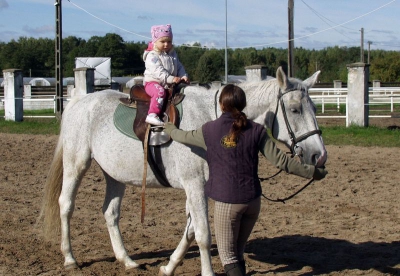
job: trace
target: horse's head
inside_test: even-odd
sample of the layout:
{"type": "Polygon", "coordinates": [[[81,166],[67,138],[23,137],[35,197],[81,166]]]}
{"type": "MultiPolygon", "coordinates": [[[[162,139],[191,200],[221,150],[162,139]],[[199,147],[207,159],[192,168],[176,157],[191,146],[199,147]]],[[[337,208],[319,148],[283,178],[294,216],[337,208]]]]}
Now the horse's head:
{"type": "Polygon", "coordinates": [[[267,122],[271,123],[270,127],[274,138],[284,143],[290,148],[292,153],[299,156],[302,162],[320,167],[324,165],[327,159],[327,154],[316,119],[316,107],[309,96],[308,91],[316,82],[320,71],[316,72],[309,78],[303,81],[287,77],[281,67],[279,67],[276,74],[277,81],[280,89],[278,95],[275,112],[267,115],[267,122]]]}

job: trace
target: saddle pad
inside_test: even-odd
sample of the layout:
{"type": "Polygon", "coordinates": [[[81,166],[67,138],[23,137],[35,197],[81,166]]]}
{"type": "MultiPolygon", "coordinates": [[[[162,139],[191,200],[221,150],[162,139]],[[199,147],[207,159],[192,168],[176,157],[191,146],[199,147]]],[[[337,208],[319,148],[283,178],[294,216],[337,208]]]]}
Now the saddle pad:
{"type": "MultiPolygon", "coordinates": [[[[120,103],[115,110],[113,118],[115,127],[122,133],[129,137],[134,139],[139,140],[133,130],[133,125],[136,115],[136,108],[132,108],[120,103]]],[[[180,103],[176,106],[177,108],[180,116],[182,119],[183,114],[182,109],[182,104],[180,103]]]]}
{"type": "Polygon", "coordinates": [[[124,134],[129,137],[134,139],[139,140],[133,130],[133,123],[135,119],[136,115],[136,108],[132,108],[122,104],[119,104],[116,109],[114,113],[114,124],[117,129],[124,134]]]}

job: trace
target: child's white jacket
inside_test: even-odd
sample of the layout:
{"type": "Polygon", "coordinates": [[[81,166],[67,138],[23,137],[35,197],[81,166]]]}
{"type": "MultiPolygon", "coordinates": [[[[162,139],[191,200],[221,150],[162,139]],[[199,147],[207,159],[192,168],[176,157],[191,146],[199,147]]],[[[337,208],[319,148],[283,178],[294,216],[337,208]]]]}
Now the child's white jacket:
{"type": "Polygon", "coordinates": [[[174,77],[180,77],[187,76],[186,72],[183,66],[180,62],[176,53],[173,48],[169,53],[164,52],[150,51],[145,51],[143,55],[143,59],[145,62],[144,83],[149,82],[157,82],[164,87],[168,86],[168,85],[173,83],[174,77]]]}

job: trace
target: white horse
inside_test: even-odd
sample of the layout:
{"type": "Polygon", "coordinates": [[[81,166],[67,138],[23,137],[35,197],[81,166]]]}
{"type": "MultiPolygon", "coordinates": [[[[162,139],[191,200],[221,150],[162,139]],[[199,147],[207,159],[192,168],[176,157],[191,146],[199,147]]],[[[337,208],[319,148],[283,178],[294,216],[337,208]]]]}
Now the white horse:
{"type": "MultiPolygon", "coordinates": [[[[77,267],[77,262],[73,255],[70,240],[70,220],[74,211],[75,199],[81,180],[91,164],[91,159],[95,159],[102,169],[106,180],[106,195],[102,210],[105,218],[116,259],[124,264],[126,269],[137,268],[138,264],[130,258],[124,246],[119,228],[120,208],[126,185],[142,185],[143,167],[131,164],[143,164],[144,154],[142,143],[123,134],[116,129],[113,122],[113,114],[121,98],[127,95],[110,89],[86,95],[80,99],[72,99],[63,114],[61,130],[45,189],[45,195],[41,214],[44,218],[44,228],[46,235],[57,234],[61,228],[61,250],[65,258],[64,267],[68,269],[77,267]]],[[[281,68],[277,68],[277,79],[252,83],[244,83],[240,85],[247,94],[247,106],[244,111],[250,119],[272,129],[273,136],[297,152],[301,151],[301,161],[321,167],[326,163],[327,155],[315,117],[315,108],[308,94],[308,89],[316,83],[319,71],[303,82],[296,79],[288,79],[281,68]]],[[[167,265],[160,268],[160,275],[174,275],[175,270],[182,261],[191,243],[196,239],[199,248],[201,260],[201,273],[206,276],[215,275],[211,263],[211,235],[208,220],[208,206],[203,186],[208,178],[208,168],[205,159],[205,150],[172,142],[160,147],[164,166],[163,172],[172,187],[186,190],[186,213],[188,218],[183,237],[171,256],[167,265]]],[[[183,116],[179,127],[185,130],[196,129],[206,122],[217,118],[222,113],[216,106],[219,94],[217,89],[194,86],[188,86],[185,90],[186,97],[182,103],[183,116]]],[[[150,169],[146,179],[148,187],[163,187],[150,169]]]]}

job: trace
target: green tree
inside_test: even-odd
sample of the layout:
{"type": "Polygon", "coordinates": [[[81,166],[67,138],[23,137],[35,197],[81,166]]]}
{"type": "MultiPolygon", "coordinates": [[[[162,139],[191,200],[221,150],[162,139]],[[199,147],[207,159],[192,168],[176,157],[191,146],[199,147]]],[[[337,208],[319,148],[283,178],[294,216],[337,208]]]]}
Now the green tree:
{"type": "Polygon", "coordinates": [[[224,62],[223,58],[218,50],[213,49],[205,52],[200,58],[195,72],[195,76],[194,80],[195,80],[201,83],[208,83],[214,81],[220,81],[223,74],[224,62]]]}
{"type": "MultiPolygon", "coordinates": [[[[62,63],[64,76],[73,76],[73,70],[75,66],[75,57],[111,57],[113,76],[125,76],[143,74],[144,70],[144,63],[142,59],[143,52],[148,44],[144,42],[124,42],[121,36],[114,34],[107,34],[103,37],[94,36],[87,40],[71,36],[63,39],[63,58],[62,63]]],[[[15,68],[22,69],[24,76],[41,77],[54,77],[55,69],[55,44],[54,39],[21,37],[19,39],[8,42],[0,42],[0,66],[2,70],[15,68]]],[[[318,70],[321,70],[320,82],[331,83],[335,80],[340,80],[346,84],[348,74],[347,65],[360,60],[360,47],[340,47],[336,46],[325,48],[320,50],[299,48],[294,49],[295,66],[294,71],[296,77],[303,79],[309,76],[318,70]]],[[[184,45],[175,47],[179,57],[192,81],[209,82],[221,79],[225,72],[225,51],[221,49],[207,49],[201,46],[199,42],[192,45],[184,45]]],[[[276,69],[281,65],[287,73],[287,49],[277,48],[265,48],[261,49],[249,48],[241,49],[228,49],[228,75],[245,75],[245,66],[254,65],[263,65],[267,67],[268,75],[275,76],[276,69]]],[[[385,82],[393,82],[400,81],[400,53],[396,51],[372,50],[370,54],[370,80],[376,79],[385,82]]]]}
{"type": "Polygon", "coordinates": [[[383,57],[374,58],[373,62],[371,62],[370,73],[372,79],[380,80],[382,82],[389,82],[400,81],[400,53],[394,51],[390,51],[383,57]]]}
{"type": "Polygon", "coordinates": [[[78,38],[74,36],[70,36],[68,37],[63,39],[63,76],[66,77],[73,77],[74,73],[73,69],[75,68],[75,58],[80,57],[85,57],[85,50],[86,42],[84,39],[78,38]]]}
{"type": "Polygon", "coordinates": [[[115,34],[107,33],[98,48],[96,53],[96,57],[110,57],[111,61],[112,75],[115,76],[123,76],[125,63],[127,54],[126,46],[121,36],[115,34]]]}
{"type": "Polygon", "coordinates": [[[195,75],[196,69],[200,58],[207,50],[204,48],[202,48],[200,43],[195,43],[192,45],[183,45],[175,48],[176,51],[178,55],[180,61],[185,68],[185,70],[188,75],[190,79],[193,79],[195,75]]]}
{"type": "Polygon", "coordinates": [[[143,58],[143,53],[146,48],[147,48],[147,44],[143,40],[142,42],[134,43],[135,42],[126,43],[126,48],[127,54],[125,58],[125,64],[124,71],[123,75],[130,76],[138,75],[143,73],[145,68],[143,58]]]}

